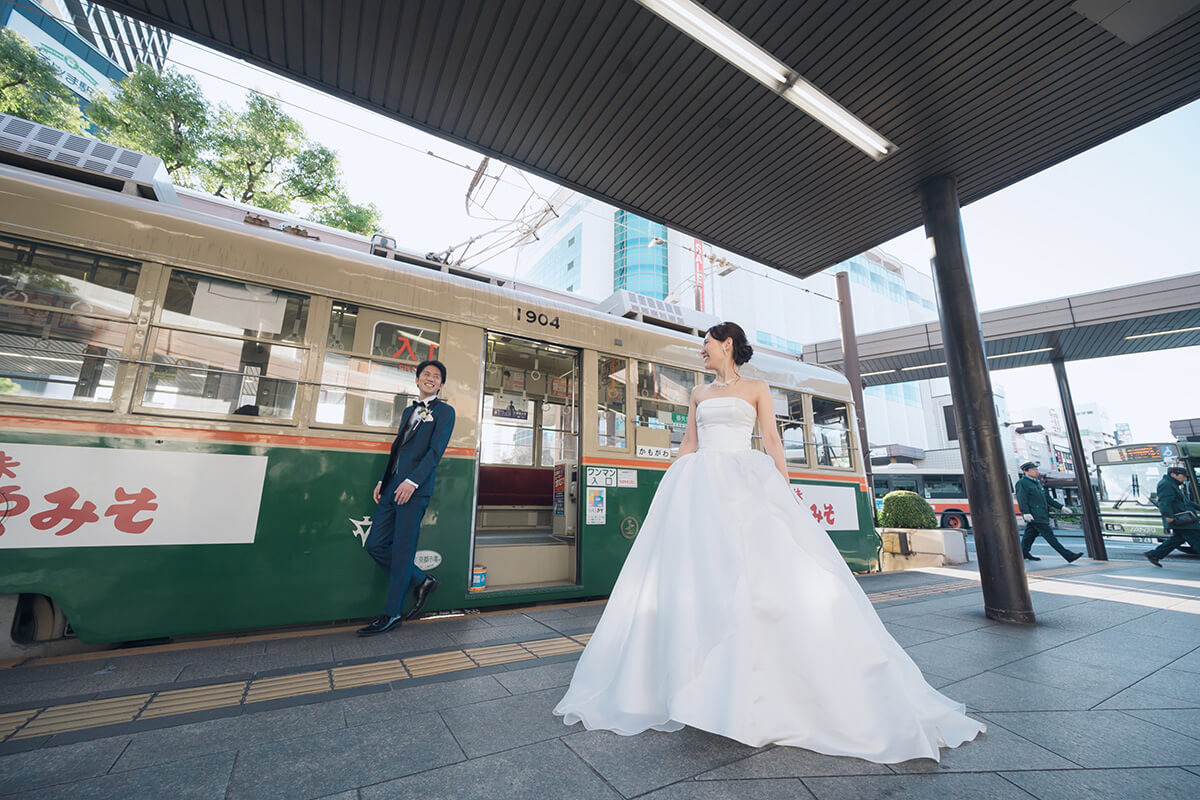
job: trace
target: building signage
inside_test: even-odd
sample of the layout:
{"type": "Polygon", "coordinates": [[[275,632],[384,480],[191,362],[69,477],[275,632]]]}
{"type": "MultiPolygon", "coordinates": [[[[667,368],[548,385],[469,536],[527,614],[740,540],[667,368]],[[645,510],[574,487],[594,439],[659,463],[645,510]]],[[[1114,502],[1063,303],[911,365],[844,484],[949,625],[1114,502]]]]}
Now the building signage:
{"type": "Polygon", "coordinates": [[[0,549],[148,545],[243,544],[254,543],[267,456],[174,452],[0,443],[0,549]]]}
{"type": "Polygon", "coordinates": [[[38,51],[52,63],[59,72],[60,80],[74,92],[89,101],[99,91],[111,96],[115,94],[115,84],[104,74],[85,62],[67,48],[65,44],[55,39],[47,32],[19,13],[15,9],[9,19],[7,27],[26,37],[38,51]]]}
{"type": "Polygon", "coordinates": [[[704,280],[704,245],[700,240],[694,239],[693,249],[694,259],[694,274],[695,288],[697,300],[696,308],[700,311],[705,311],[704,280]]]}

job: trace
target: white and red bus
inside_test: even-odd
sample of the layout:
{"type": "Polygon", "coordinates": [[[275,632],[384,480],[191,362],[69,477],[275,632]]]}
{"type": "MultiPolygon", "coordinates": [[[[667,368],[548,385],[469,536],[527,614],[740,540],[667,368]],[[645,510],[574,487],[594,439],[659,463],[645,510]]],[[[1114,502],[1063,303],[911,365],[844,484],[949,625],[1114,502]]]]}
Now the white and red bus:
{"type": "Polygon", "coordinates": [[[879,465],[872,468],[874,496],[877,508],[881,508],[883,495],[896,490],[912,491],[922,496],[929,502],[937,516],[940,526],[944,528],[959,529],[971,527],[970,509],[966,493],[963,473],[931,469],[922,469],[906,464],[879,465]]]}

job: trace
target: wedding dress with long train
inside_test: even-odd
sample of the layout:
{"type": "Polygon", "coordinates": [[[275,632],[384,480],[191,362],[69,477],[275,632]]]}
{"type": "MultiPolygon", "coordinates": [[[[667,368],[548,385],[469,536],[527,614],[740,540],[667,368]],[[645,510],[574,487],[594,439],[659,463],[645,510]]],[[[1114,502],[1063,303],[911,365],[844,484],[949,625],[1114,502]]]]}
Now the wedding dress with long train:
{"type": "Polygon", "coordinates": [[[937,692],[885,628],[827,534],[801,509],[770,457],[749,447],[756,411],[742,398],[727,396],[702,400],[697,409],[698,451],[679,458],[666,472],[597,627],[577,665],[569,690],[554,710],[566,723],[631,735],[650,729],[673,732],[687,725],[756,746],[774,743],[883,763],[939,757],[939,746],[953,747],[974,738],[986,726],[966,716],[964,706],[937,692]]]}

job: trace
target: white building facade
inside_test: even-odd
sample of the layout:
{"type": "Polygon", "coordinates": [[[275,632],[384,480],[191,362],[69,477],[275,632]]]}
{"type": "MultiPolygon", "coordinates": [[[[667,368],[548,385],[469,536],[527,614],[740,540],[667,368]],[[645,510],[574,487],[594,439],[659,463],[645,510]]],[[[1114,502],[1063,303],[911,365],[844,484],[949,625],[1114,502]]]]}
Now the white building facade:
{"type": "MultiPolygon", "coordinates": [[[[622,289],[690,307],[742,325],[752,345],[799,357],[805,343],[840,336],[835,273],[849,272],[855,323],[861,333],[936,319],[937,314],[931,277],[885,254],[872,250],[803,281],[598,201],[562,189],[551,200],[560,217],[538,231],[538,240],[522,246],[517,263],[516,278],[553,289],[571,292],[597,302],[622,289]]],[[[865,389],[864,412],[872,445],[895,443],[922,449],[931,448],[926,411],[932,400],[928,380],[865,389]]]]}

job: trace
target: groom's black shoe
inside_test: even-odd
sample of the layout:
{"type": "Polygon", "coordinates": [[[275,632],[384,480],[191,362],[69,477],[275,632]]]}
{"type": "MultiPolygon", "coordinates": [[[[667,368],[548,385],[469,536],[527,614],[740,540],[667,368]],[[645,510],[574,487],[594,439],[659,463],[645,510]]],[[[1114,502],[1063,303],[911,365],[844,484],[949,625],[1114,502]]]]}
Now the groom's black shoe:
{"type": "Polygon", "coordinates": [[[369,624],[357,631],[358,635],[363,636],[369,636],[384,633],[398,627],[402,624],[403,619],[401,615],[394,616],[394,617],[383,614],[378,617],[369,624]]]}
{"type": "Polygon", "coordinates": [[[420,613],[429,595],[439,587],[439,581],[431,576],[427,576],[423,582],[414,589],[414,604],[411,610],[404,617],[405,620],[412,620],[420,613]]]}
{"type": "Polygon", "coordinates": [[[1035,556],[1030,553],[1024,553],[1023,556],[1025,560],[1036,561],[1041,561],[1040,557],[1035,556]]]}

